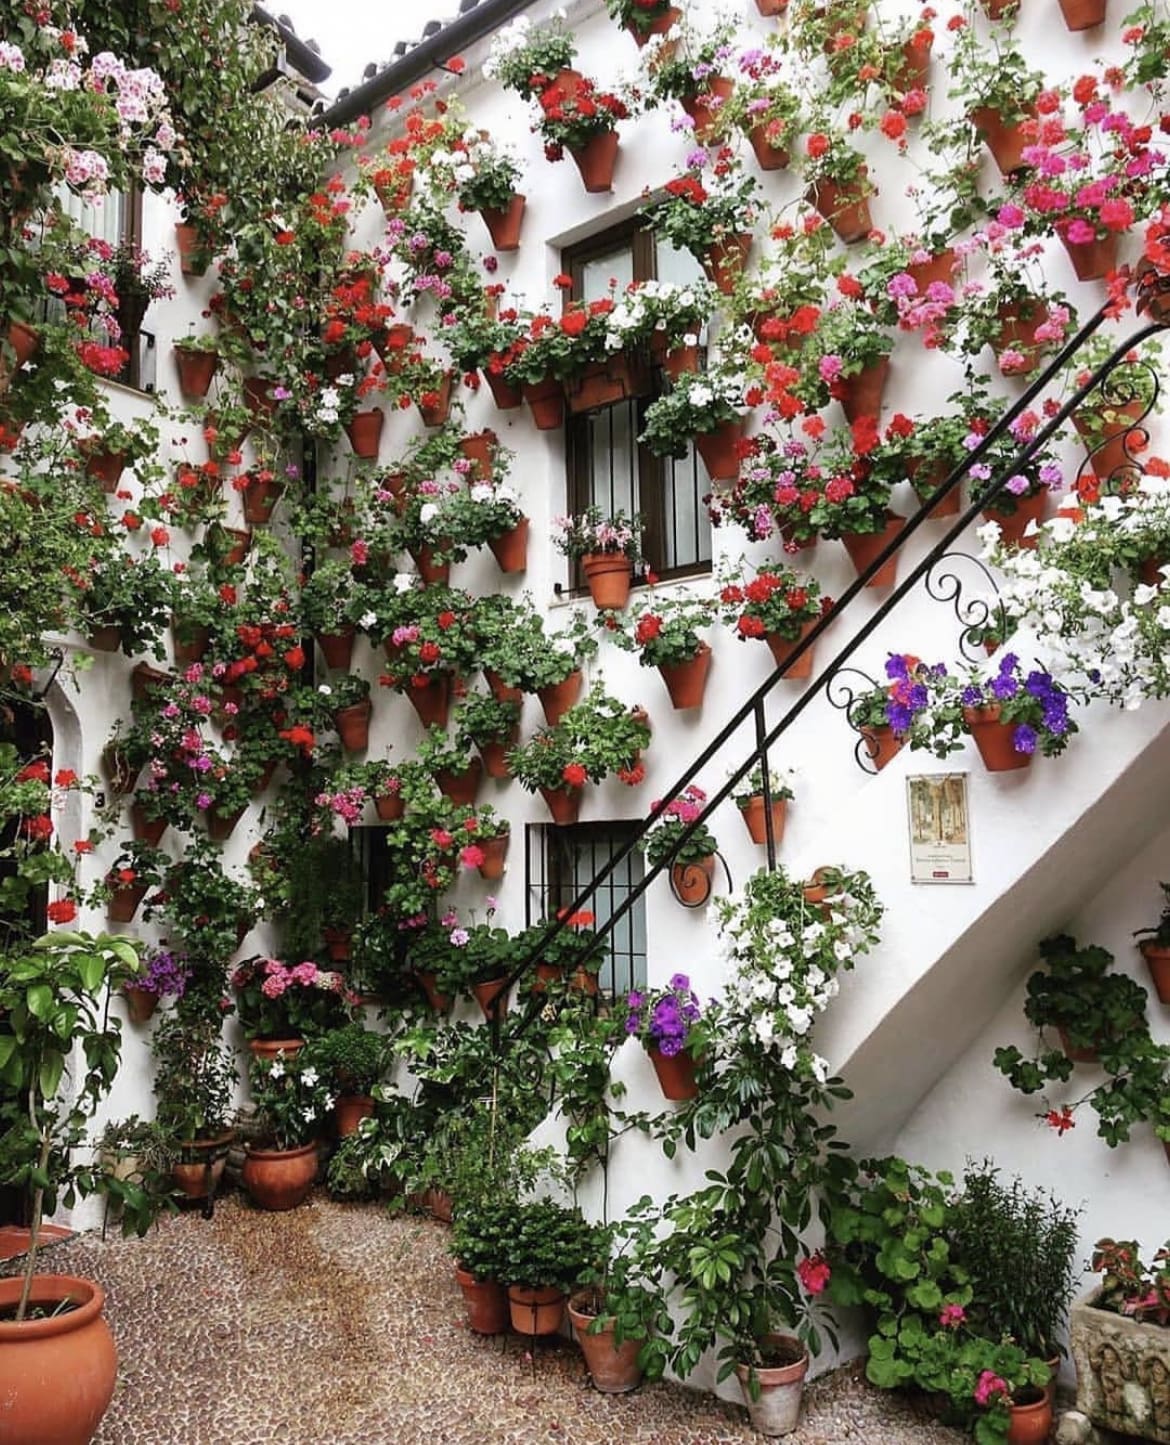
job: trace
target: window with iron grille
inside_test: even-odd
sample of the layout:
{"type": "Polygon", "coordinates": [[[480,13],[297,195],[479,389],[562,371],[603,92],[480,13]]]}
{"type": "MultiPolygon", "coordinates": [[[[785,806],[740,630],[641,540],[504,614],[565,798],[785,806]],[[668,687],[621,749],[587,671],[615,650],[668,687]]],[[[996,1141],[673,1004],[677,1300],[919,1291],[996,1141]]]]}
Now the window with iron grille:
{"type": "MultiPolygon", "coordinates": [[[[637,444],[646,409],[664,387],[660,371],[647,372],[649,390],[643,395],[566,420],[568,512],[578,515],[594,503],[609,517],[620,511],[640,514],[644,522],[643,545],[648,566],[661,578],[681,577],[711,570],[711,528],[703,498],[709,490],[706,473],[692,446],[683,458],[658,458],[637,444]]],[[[637,219],[563,253],[565,271],[572,281],[571,299],[590,301],[609,295],[611,280],[620,290],[633,281],[660,279],[684,285],[701,277],[701,269],[694,258],[657,240],[637,219]]],[[[582,579],[574,574],[569,585],[579,589],[582,579]]]]}
{"type": "MultiPolygon", "coordinates": [[[[639,826],[636,820],[558,826],[529,824],[526,829],[527,923],[532,924],[551,918],[570,905],[579,894],[614,857],[639,826]]],[[[640,897],[619,921],[607,939],[608,952],[598,977],[602,993],[615,998],[632,989],[646,986],[646,937],[644,899],[640,897]]],[[[642,852],[635,850],[623,860],[596,893],[588,906],[598,928],[605,923],[644,877],[642,852]]]]}

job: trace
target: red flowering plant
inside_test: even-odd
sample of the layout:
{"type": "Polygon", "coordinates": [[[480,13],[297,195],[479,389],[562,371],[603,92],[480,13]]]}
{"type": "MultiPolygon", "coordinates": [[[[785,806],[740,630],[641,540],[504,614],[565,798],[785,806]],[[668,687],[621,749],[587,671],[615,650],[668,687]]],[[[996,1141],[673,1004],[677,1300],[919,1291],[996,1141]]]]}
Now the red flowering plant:
{"type": "Polygon", "coordinates": [[[638,597],[631,609],[623,613],[607,611],[598,618],[598,625],[606,631],[612,641],[623,650],[637,652],[640,664],[646,667],[675,664],[692,660],[706,644],[700,633],[714,623],[717,609],[709,598],[686,590],[665,591],[655,587],[638,597]]]}
{"type": "Polygon", "coordinates": [[[821,596],[820,587],[815,578],[784,567],[767,565],[752,569],[756,575],[748,577],[749,565],[741,561],[740,565],[723,569],[719,576],[719,599],[724,621],[733,627],[740,640],[776,636],[791,643],[797,641],[805,628],[819,619],[833,604],[830,598],[821,596]]]}
{"type": "Polygon", "coordinates": [[[581,789],[587,781],[599,782],[613,773],[630,786],[640,783],[645,775],[640,753],[650,743],[651,729],[635,712],[596,686],[583,701],[568,710],[554,727],[541,728],[530,741],[509,751],[508,769],[527,791],[581,789]]]}
{"type": "Polygon", "coordinates": [[[375,341],[381,337],[394,313],[391,306],[378,300],[379,269],[373,258],[349,252],[343,267],[326,297],[322,320],[321,338],[325,355],[347,360],[351,352],[358,362],[369,359],[375,341]]]}
{"type": "MultiPolygon", "coordinates": [[[[65,891],[47,905],[48,922],[61,926],[73,923],[77,912],[73,883],[75,863],[61,851],[51,815],[55,788],[59,799],[72,790],[89,786],[69,770],[59,770],[54,776],[46,759],[23,760],[12,743],[0,742],[0,865],[4,875],[0,885],[0,961],[8,948],[18,948],[26,934],[30,939],[32,930],[21,922],[32,917],[27,908],[38,890],[50,882],[64,887],[65,891]]],[[[74,861],[90,851],[88,838],[74,845],[74,861]]]]}
{"type": "Polygon", "coordinates": [[[849,427],[834,431],[819,455],[823,484],[811,506],[804,512],[804,497],[798,497],[796,503],[809,526],[820,536],[834,538],[847,534],[869,534],[883,531],[889,518],[889,504],[895,480],[891,467],[885,464],[880,452],[881,440],[875,416],[862,416],[849,427]]]}
{"type": "Polygon", "coordinates": [[[494,33],[484,70],[485,77],[498,81],[504,88],[514,90],[526,99],[538,98],[552,83],[561,71],[570,66],[576,54],[575,40],[559,17],[535,27],[528,17],[521,15],[494,33]]]}
{"type": "Polygon", "coordinates": [[[533,127],[543,138],[545,157],[552,162],[562,160],[566,149],[573,151],[580,150],[595,137],[615,130],[620,122],[630,117],[631,109],[625,98],[612,91],[602,90],[590,78],[583,78],[570,88],[551,85],[538,96],[540,115],[533,127]]]}
{"type": "Polygon", "coordinates": [[[257,956],[247,960],[233,971],[230,984],[236,995],[238,1016],[246,1037],[276,1039],[314,1036],[341,1026],[352,1018],[357,999],[348,991],[341,973],[321,969],[312,960],[289,966],[277,959],[257,956]]]}
{"type": "MultiPolygon", "coordinates": [[[[406,208],[410,201],[417,170],[427,163],[436,150],[445,149],[457,132],[455,124],[446,119],[446,107],[439,101],[432,116],[420,108],[412,109],[405,119],[402,132],[389,141],[381,151],[358,158],[359,176],[353,192],[358,198],[374,191],[387,214],[393,216],[406,208]]],[[[425,100],[436,88],[433,82],[423,82],[418,100],[425,100]]],[[[399,109],[402,101],[390,101],[388,108],[399,109]]]]}
{"type": "Polygon", "coordinates": [[[841,400],[849,395],[849,383],[881,365],[894,349],[895,337],[877,317],[853,277],[842,274],[836,283],[841,294],[820,310],[815,330],[802,348],[800,363],[803,376],[798,388],[800,395],[818,409],[830,399],[841,400]]]}
{"type": "Polygon", "coordinates": [[[629,344],[627,338],[614,330],[613,317],[618,303],[615,298],[615,287],[611,286],[608,295],[586,302],[575,301],[568,304],[558,318],[542,311],[529,320],[526,334],[516,341],[512,362],[506,368],[506,378],[514,384],[534,384],[549,378],[564,381],[576,376],[594,363],[603,361],[629,344]]]}
{"type": "Polygon", "coordinates": [[[665,199],[653,201],[642,211],[656,236],[678,249],[686,250],[698,259],[706,257],[714,242],[752,231],[759,209],[759,187],[752,176],[744,174],[727,149],[716,154],[709,176],[699,166],[667,182],[664,188],[665,199]]]}
{"type": "Polygon", "coordinates": [[[807,185],[813,189],[825,184],[849,188],[851,195],[864,196],[872,195],[876,189],[867,174],[866,156],[850,142],[854,129],[837,124],[825,111],[810,115],[802,155],[802,174],[807,185]]]}
{"type": "Polygon", "coordinates": [[[388,660],[387,671],[379,677],[380,684],[404,693],[425,687],[437,678],[465,673],[475,666],[478,656],[473,599],[465,592],[443,586],[432,586],[400,594],[399,602],[407,600],[406,620],[395,626],[384,639],[388,660]]]}

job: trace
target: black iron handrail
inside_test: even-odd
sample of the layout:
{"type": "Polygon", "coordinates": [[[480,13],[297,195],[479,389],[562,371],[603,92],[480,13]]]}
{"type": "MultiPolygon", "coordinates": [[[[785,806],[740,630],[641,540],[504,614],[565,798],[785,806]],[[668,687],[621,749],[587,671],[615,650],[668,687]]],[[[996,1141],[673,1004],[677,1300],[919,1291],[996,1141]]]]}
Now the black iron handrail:
{"type": "MultiPolygon", "coordinates": [[[[935,491],[928,502],[913,514],[798,643],[789,655],[742,705],[663,796],[667,800],[677,797],[749,717],[754,717],[755,746],[747,758],[706,802],[698,816],[684,828],[672,853],[650,867],[596,931],[598,940],[607,937],[687,841],[725,801],[757,762],[761,761],[768,869],[775,870],[776,859],[767,753],[841,668],[939,561],[974,518],[1005,490],[1008,480],[1037,453],[1087,397],[1106,380],[1133,347],[1170,325],[1152,305],[1153,319],[1126,338],[1014,456],[937,542],[813,680],[771,729],[767,725],[763,704],[772,690],[864,589],[867,584],[934,512],[939,502],[953,491],[1113,313],[1113,302],[1108,302],[1091,317],[935,491]]],[[[651,816],[634,831],[572,902],[553,919],[528,956],[507,978],[508,989],[537,963],[550,942],[569,926],[567,919],[581,911],[639,843],[658,818],[651,816]]],[[[1152,301],[1149,278],[1143,278],[1147,294],[1139,303],[1139,312],[1152,301]]],[[[1160,294],[1170,290],[1170,281],[1159,277],[1154,284],[1160,294]]],[[[498,1047],[501,1020],[493,1019],[493,1035],[498,1047]]],[[[522,1032],[533,1016],[531,1009],[514,1032],[522,1032]]]]}

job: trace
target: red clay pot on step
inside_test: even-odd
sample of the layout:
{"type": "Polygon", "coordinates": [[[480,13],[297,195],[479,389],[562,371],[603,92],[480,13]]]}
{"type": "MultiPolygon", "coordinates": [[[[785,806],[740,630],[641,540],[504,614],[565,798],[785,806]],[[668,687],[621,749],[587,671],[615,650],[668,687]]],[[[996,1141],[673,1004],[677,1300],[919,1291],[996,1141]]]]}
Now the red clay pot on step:
{"type": "Polygon", "coordinates": [[[616,129],[594,135],[583,148],[566,148],[576,164],[586,192],[592,194],[610,192],[619,146],[619,137],[616,129]]]}
{"type": "Polygon", "coordinates": [[[598,610],[624,610],[628,604],[632,580],[632,565],[629,558],[623,553],[585,554],[581,559],[581,567],[590,589],[592,599],[598,610]]]}
{"type": "Polygon", "coordinates": [[[524,383],[521,388],[523,400],[528,404],[534,425],[540,430],[551,430],[562,426],[564,419],[565,401],[563,389],[559,381],[547,378],[539,383],[524,383]]]}
{"type": "MultiPolygon", "coordinates": [[[[867,569],[880,553],[901,531],[904,526],[904,519],[890,514],[882,531],[871,533],[842,534],[841,539],[859,576],[867,569]]],[[[896,552],[881,567],[876,574],[867,581],[866,587],[881,588],[892,585],[896,579],[898,556],[896,552]]]]}
{"type": "Polygon", "coordinates": [[[740,460],[739,449],[744,433],[744,422],[737,419],[722,424],[712,432],[697,434],[693,439],[694,445],[702,460],[712,482],[733,481],[739,476],[740,460]]]}
{"type": "Polygon", "coordinates": [[[672,1056],[664,1055],[659,1048],[652,1045],[647,1047],[647,1052],[656,1074],[664,1097],[670,1101],[684,1101],[698,1097],[699,1091],[695,1076],[696,1064],[691,1055],[684,1050],[672,1056]]]}
{"type": "Polygon", "coordinates": [[[862,167],[856,181],[844,184],[824,180],[814,183],[807,192],[806,199],[830,225],[840,240],[846,244],[862,239],[872,228],[869,200],[865,187],[866,168],[862,167]]]}
{"type": "Polygon", "coordinates": [[[701,706],[711,663],[711,647],[702,641],[698,651],[693,658],[677,663],[663,663],[658,665],[658,669],[666,686],[674,708],[678,710],[686,710],[701,706]]]}
{"type": "MultiPolygon", "coordinates": [[[[766,810],[762,794],[755,794],[739,805],[740,812],[752,842],[758,845],[767,844],[766,810]]],[[[771,806],[773,841],[775,846],[779,846],[783,836],[786,818],[787,799],[772,799],[771,806]]]]}
{"type": "Polygon", "coordinates": [[[583,678],[581,671],[577,669],[561,682],[537,689],[537,694],[549,726],[554,727],[566,711],[576,703],[582,690],[583,678]]]}
{"type": "Polygon", "coordinates": [[[344,426],[355,456],[364,459],[377,459],[380,439],[384,422],[384,411],[377,407],[366,411],[359,412],[344,426]]]}
{"type": "Polygon", "coordinates": [[[1016,724],[1001,721],[999,705],[980,708],[963,708],[964,720],[975,742],[986,769],[993,772],[1018,770],[1030,766],[1032,754],[1016,751],[1013,742],[1016,724]]]}
{"type": "MultiPolygon", "coordinates": [[[[796,641],[785,639],[774,633],[765,633],[765,639],[771,651],[777,667],[782,667],[800,643],[816,627],[819,618],[804,624],[796,641]]],[[[789,667],[785,674],[786,679],[800,680],[810,678],[812,671],[814,647],[807,650],[793,666],[789,667]]]]}
{"type": "Polygon", "coordinates": [[[522,516],[514,528],[496,537],[489,539],[488,545],[501,571],[507,575],[526,571],[529,530],[529,519],[522,516]]]}
{"type": "Polygon", "coordinates": [[[523,217],[526,203],[525,194],[514,194],[506,208],[481,207],[480,213],[491,238],[493,248],[500,252],[513,252],[519,248],[523,217]]]}
{"type": "Polygon", "coordinates": [[[495,1281],[479,1281],[471,1273],[456,1265],[455,1274],[456,1280],[462,1292],[467,1311],[468,1327],[475,1333],[487,1335],[501,1334],[508,1329],[510,1319],[507,1294],[503,1286],[495,1281]]]}

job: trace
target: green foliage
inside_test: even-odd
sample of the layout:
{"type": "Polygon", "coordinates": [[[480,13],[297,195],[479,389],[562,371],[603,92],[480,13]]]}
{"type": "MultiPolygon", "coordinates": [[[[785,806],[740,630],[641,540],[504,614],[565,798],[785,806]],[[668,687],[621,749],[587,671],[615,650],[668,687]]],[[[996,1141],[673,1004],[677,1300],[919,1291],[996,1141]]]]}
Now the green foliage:
{"type": "Polygon", "coordinates": [[[604,1248],[600,1231],[584,1221],[579,1212],[549,1200],[517,1204],[507,1220],[501,1220],[498,1277],[502,1283],[536,1289],[557,1288],[566,1293],[574,1288],[588,1267],[595,1266],[604,1248]]]}
{"type": "Polygon", "coordinates": [[[389,1064],[389,1040],[386,1035],[367,1029],[361,1021],[353,1021],[340,1028],[329,1030],[308,1041],[303,1052],[306,1062],[312,1065],[339,1093],[366,1095],[380,1081],[389,1064]]]}

